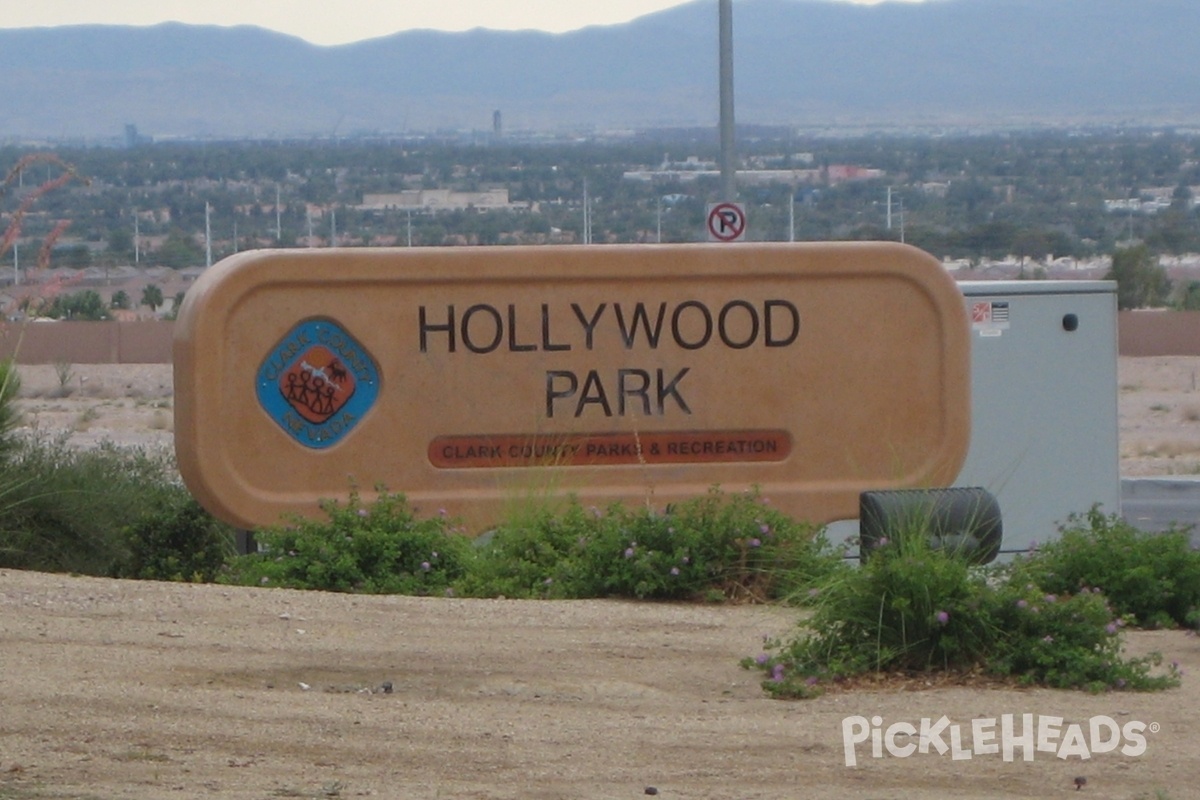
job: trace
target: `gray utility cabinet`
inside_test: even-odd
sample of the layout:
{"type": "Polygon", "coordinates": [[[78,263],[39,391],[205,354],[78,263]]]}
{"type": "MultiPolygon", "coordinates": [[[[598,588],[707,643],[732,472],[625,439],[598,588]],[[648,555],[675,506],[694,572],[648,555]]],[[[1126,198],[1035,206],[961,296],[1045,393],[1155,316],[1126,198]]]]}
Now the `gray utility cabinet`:
{"type": "Polygon", "coordinates": [[[955,485],[984,487],[997,497],[1003,521],[1002,553],[1019,552],[1055,536],[1058,528],[1071,514],[1085,512],[1098,503],[1105,513],[1120,514],[1121,484],[1119,470],[1116,283],[1108,281],[982,281],[960,282],[971,328],[972,416],[969,453],[955,485]]]}

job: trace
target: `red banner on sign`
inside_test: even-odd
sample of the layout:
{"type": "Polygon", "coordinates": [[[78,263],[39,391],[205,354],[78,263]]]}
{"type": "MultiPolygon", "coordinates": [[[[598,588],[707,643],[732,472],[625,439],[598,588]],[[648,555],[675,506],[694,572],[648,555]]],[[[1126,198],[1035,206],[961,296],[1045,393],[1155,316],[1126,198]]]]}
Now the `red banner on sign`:
{"type": "Polygon", "coordinates": [[[433,466],[444,469],[460,468],[623,465],[689,463],[769,462],[785,460],[791,453],[791,435],[781,430],[751,431],[717,431],[593,434],[554,436],[520,435],[439,437],[430,442],[427,455],[433,466]]]}

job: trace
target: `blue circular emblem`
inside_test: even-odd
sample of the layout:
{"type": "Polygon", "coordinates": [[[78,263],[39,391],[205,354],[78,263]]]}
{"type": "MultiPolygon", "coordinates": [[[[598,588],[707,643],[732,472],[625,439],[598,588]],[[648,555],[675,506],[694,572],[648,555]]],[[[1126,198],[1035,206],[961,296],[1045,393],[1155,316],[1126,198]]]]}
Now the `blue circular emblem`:
{"type": "Polygon", "coordinates": [[[379,373],[376,363],[362,346],[340,325],[330,319],[313,319],[300,324],[279,341],[264,360],[257,373],[256,388],[260,405],[282,430],[303,446],[316,449],[328,448],[345,438],[375,403],[379,392],[379,373]]]}

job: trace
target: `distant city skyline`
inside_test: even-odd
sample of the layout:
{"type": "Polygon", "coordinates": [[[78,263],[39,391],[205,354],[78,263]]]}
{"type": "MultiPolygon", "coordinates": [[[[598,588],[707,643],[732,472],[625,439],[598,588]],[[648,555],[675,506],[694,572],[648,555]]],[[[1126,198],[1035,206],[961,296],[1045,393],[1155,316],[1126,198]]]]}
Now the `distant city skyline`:
{"type": "MultiPolygon", "coordinates": [[[[461,31],[479,27],[500,30],[532,29],[558,33],[595,25],[619,24],[641,16],[685,4],[688,0],[610,0],[604,3],[582,3],[571,0],[359,0],[299,0],[293,3],[276,0],[153,0],[106,0],[99,2],[80,0],[42,0],[36,3],[14,4],[0,18],[0,28],[52,27],[77,24],[150,25],[170,21],[227,26],[253,25],[298,37],[318,45],[344,44],[414,29],[461,31]]],[[[826,0],[871,5],[883,2],[920,2],[924,0],[826,0]]]]}

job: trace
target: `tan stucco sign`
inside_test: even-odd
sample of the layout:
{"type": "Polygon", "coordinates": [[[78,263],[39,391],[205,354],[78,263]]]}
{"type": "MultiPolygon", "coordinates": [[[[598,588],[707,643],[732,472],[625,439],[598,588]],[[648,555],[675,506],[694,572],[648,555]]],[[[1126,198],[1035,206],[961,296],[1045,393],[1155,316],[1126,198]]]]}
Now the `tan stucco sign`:
{"type": "Polygon", "coordinates": [[[719,486],[730,491],[757,486],[778,508],[817,522],[855,517],[860,490],[952,484],[965,457],[969,433],[968,322],[960,293],[935,259],[909,246],[872,244],[722,245],[255,251],[234,256],[210,268],[189,291],[175,328],[176,447],[188,488],[216,515],[244,528],[275,523],[286,513],[316,514],[319,501],[384,484],[428,512],[444,508],[477,529],[495,521],[507,503],[540,487],[602,505],[614,500],[664,505],[719,486]]]}

